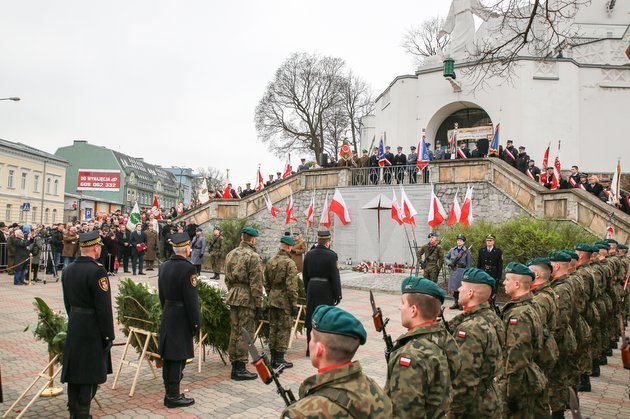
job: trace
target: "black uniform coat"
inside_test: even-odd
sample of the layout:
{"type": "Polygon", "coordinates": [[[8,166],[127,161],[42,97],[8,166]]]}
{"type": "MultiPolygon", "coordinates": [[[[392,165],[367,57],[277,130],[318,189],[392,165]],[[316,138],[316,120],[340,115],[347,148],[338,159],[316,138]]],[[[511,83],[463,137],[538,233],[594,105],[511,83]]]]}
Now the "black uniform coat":
{"type": "Polygon", "coordinates": [[[111,293],[106,269],[92,258],[80,255],[75,261],[63,270],[61,281],[65,308],[68,315],[68,325],[67,336],[63,356],[63,364],[61,376],[61,382],[65,382],[77,384],[103,384],[106,380],[106,374],[112,374],[111,357],[106,343],[114,341],[114,330],[111,299],[111,293]]]}
{"type": "Polygon", "coordinates": [[[163,359],[176,361],[189,359],[194,357],[193,344],[193,336],[197,333],[200,326],[200,313],[198,293],[196,286],[197,276],[195,266],[182,256],[174,255],[159,267],[158,282],[159,298],[163,310],[160,330],[158,352],[163,359]]]}
{"type": "Polygon", "coordinates": [[[477,268],[483,270],[493,277],[497,282],[501,279],[503,266],[503,258],[502,251],[498,248],[495,245],[490,252],[488,250],[486,246],[479,249],[477,263],[477,268]]]}
{"type": "Polygon", "coordinates": [[[336,305],[342,296],[339,271],[337,266],[338,258],[336,253],[322,245],[318,244],[315,248],[307,252],[304,259],[303,268],[303,277],[307,300],[305,326],[310,329],[312,315],[315,309],[320,305],[336,305]],[[314,279],[319,278],[324,280],[314,279]]]}

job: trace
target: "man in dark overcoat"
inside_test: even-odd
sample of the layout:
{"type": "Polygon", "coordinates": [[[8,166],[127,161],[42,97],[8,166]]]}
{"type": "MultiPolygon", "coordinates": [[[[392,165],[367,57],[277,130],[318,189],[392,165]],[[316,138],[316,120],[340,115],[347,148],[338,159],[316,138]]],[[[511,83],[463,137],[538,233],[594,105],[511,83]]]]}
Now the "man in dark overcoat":
{"type": "Polygon", "coordinates": [[[64,268],[61,280],[65,308],[68,315],[67,337],[64,349],[61,382],[68,383],[68,407],[71,418],[89,419],[90,403],[97,390],[97,386],[105,382],[107,374],[112,374],[110,350],[114,340],[114,330],[110,286],[106,268],[96,261],[100,256],[102,242],[97,230],[79,235],[80,256],[71,264],[64,268]]]}
{"type": "Polygon", "coordinates": [[[193,358],[194,354],[193,345],[193,336],[197,334],[201,323],[198,292],[196,287],[197,283],[197,274],[195,266],[186,259],[191,253],[188,233],[175,233],[171,239],[173,246],[174,255],[160,266],[158,276],[158,287],[160,303],[163,310],[160,330],[158,352],[162,358],[163,366],[163,377],[166,394],[164,400],[164,404],[167,408],[184,407],[194,404],[194,399],[185,397],[180,391],[180,384],[187,359],[193,358]]]}
{"type": "Polygon", "coordinates": [[[495,246],[495,237],[490,234],[486,236],[486,246],[479,249],[477,263],[477,268],[483,270],[489,274],[496,282],[498,284],[502,277],[503,267],[503,255],[501,249],[495,246]]]}
{"type": "MultiPolygon", "coordinates": [[[[306,310],[305,325],[307,332],[307,341],[309,343],[312,326],[311,321],[313,312],[320,305],[326,305],[333,306],[338,304],[342,298],[342,294],[338,264],[338,257],[336,253],[330,249],[331,241],[331,235],[329,231],[318,231],[318,241],[316,247],[306,253],[303,265],[303,279],[306,292],[307,304],[306,310]]],[[[307,348],[307,356],[310,354],[307,348]]]]}

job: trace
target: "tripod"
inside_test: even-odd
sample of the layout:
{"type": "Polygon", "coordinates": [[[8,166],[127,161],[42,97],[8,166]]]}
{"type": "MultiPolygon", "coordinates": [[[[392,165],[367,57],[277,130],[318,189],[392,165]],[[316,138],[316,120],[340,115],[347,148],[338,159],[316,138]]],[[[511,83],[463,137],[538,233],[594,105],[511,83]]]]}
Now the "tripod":
{"type": "Polygon", "coordinates": [[[52,274],[55,279],[55,283],[59,281],[59,278],[57,272],[57,267],[55,263],[54,258],[52,254],[52,249],[47,240],[44,245],[44,249],[42,249],[43,255],[43,262],[44,266],[43,273],[43,284],[47,284],[47,273],[48,263],[50,260],[52,267],[52,274]]]}

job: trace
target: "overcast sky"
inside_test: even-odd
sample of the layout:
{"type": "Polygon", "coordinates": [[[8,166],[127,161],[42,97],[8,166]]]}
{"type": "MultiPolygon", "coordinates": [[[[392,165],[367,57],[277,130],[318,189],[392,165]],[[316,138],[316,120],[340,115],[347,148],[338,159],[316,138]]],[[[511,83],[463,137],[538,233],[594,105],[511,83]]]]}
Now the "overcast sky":
{"type": "MultiPolygon", "coordinates": [[[[397,75],[414,73],[414,64],[400,46],[403,31],[433,16],[446,16],[450,2],[446,0],[398,0],[391,2],[379,0],[326,0],[322,1],[284,0],[216,2],[210,1],[113,1],[24,1],[3,2],[0,6],[0,97],[20,96],[21,102],[0,101],[0,138],[23,143],[51,152],[78,139],[109,147],[163,166],[214,167],[224,172],[229,168],[231,181],[240,186],[254,181],[258,163],[262,164],[263,176],[281,169],[284,160],[272,156],[258,139],[254,125],[254,110],[275,71],[292,52],[316,52],[345,59],[348,66],[371,85],[376,97],[397,75]]],[[[295,167],[301,156],[295,155],[291,158],[295,167]]]]}

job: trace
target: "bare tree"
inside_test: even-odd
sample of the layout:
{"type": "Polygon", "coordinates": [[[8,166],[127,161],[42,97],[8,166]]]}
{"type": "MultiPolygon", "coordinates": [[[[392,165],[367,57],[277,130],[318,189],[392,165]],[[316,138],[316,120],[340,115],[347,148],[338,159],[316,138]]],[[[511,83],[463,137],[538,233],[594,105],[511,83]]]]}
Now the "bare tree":
{"type": "Polygon", "coordinates": [[[439,17],[435,17],[425,21],[418,27],[414,27],[410,29],[403,35],[402,46],[407,53],[413,57],[417,64],[422,64],[427,57],[438,55],[449,41],[449,36],[438,36],[444,24],[444,19],[439,17]]]}
{"type": "Polygon", "coordinates": [[[484,25],[485,35],[476,39],[473,50],[469,52],[469,60],[475,64],[463,68],[463,74],[471,78],[474,87],[480,87],[489,76],[510,80],[514,73],[515,65],[520,55],[543,59],[557,56],[562,48],[570,44],[577,36],[577,29],[570,24],[580,7],[590,4],[591,0],[493,0],[492,4],[487,6],[493,18],[484,25]]]}
{"type": "Polygon", "coordinates": [[[223,190],[226,184],[226,179],[223,175],[221,171],[215,168],[211,167],[204,168],[198,168],[196,172],[195,176],[193,180],[193,192],[197,194],[204,179],[206,180],[208,191],[212,191],[223,190]]]}
{"type": "Polygon", "coordinates": [[[373,113],[374,109],[374,101],[370,87],[365,81],[356,75],[350,70],[346,76],[342,87],[343,99],[343,104],[349,125],[350,139],[355,155],[359,153],[358,146],[360,139],[360,134],[362,118],[373,113]]]}
{"type": "Polygon", "coordinates": [[[340,140],[344,137],[349,125],[349,119],[342,102],[341,101],[336,106],[332,107],[326,115],[324,137],[325,135],[324,149],[330,156],[334,156],[338,161],[339,157],[340,140]]]}
{"type": "Polygon", "coordinates": [[[341,58],[321,57],[315,54],[293,53],[276,72],[274,79],[268,86],[255,111],[255,122],[259,137],[267,144],[272,152],[279,156],[284,155],[288,150],[307,151],[313,152],[318,160],[324,150],[325,142],[326,117],[330,110],[340,102],[339,85],[345,63],[341,58]]]}

